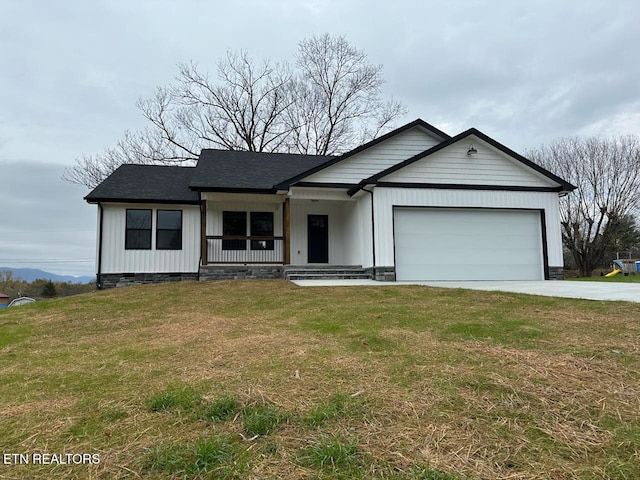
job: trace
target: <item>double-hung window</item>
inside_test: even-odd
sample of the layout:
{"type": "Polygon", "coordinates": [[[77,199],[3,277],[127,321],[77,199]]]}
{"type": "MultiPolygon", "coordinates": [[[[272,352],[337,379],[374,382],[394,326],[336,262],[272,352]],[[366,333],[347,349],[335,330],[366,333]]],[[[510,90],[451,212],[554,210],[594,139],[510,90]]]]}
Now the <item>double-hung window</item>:
{"type": "Polygon", "coordinates": [[[125,249],[138,249],[147,250],[151,249],[152,219],[152,211],[149,209],[126,209],[126,216],[125,249]]]}
{"type": "MultiPolygon", "coordinates": [[[[152,217],[153,209],[126,209],[126,216],[125,243],[125,249],[130,250],[150,250],[152,247],[152,231],[154,227],[152,217]]],[[[155,227],[156,231],[155,244],[155,249],[160,250],[182,250],[182,210],[166,210],[158,209],[156,212],[156,218],[155,227]]]]}
{"type": "Polygon", "coordinates": [[[156,235],[156,250],[182,250],[182,210],[161,210],[157,210],[156,235]]]}
{"type": "MultiPolygon", "coordinates": [[[[243,211],[223,211],[223,236],[229,236],[246,237],[247,233],[247,214],[243,211]]],[[[246,239],[222,239],[222,250],[246,250],[246,239]]]]}
{"type": "MultiPolygon", "coordinates": [[[[250,237],[273,237],[274,233],[274,217],[273,212],[250,212],[249,217],[245,211],[223,211],[223,237],[247,237],[247,232],[250,231],[250,237]]],[[[222,250],[247,250],[247,242],[245,238],[228,238],[222,240],[222,250]]],[[[274,241],[271,239],[251,239],[250,244],[250,250],[274,250],[274,241]]]]}
{"type": "MultiPolygon", "coordinates": [[[[273,212],[251,212],[250,217],[250,226],[251,236],[256,237],[273,237],[274,231],[273,212]]],[[[260,240],[251,240],[251,250],[274,250],[274,240],[262,239],[260,240]]]]}

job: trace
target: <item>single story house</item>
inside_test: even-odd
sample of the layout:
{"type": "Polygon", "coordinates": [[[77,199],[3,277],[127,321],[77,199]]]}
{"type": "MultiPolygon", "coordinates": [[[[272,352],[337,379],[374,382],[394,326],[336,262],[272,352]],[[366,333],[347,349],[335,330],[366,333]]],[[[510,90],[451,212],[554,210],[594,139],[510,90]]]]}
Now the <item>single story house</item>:
{"type": "Polygon", "coordinates": [[[435,280],[537,280],[562,278],[563,262],[558,199],[576,187],[473,128],[452,137],[419,119],[337,157],[204,149],[194,167],[135,165],[122,165],[84,198],[98,207],[97,281],[100,288],[139,283],[185,279],[361,277],[390,281],[435,280]]]}

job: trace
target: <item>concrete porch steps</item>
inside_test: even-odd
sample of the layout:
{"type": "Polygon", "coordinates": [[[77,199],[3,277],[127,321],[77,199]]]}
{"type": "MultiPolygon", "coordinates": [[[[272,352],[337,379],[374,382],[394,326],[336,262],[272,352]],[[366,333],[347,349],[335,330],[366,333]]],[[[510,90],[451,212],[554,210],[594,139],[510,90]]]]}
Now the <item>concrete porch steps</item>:
{"type": "Polygon", "coordinates": [[[283,271],[284,278],[288,280],[330,280],[359,279],[371,279],[371,273],[360,266],[346,265],[329,265],[325,266],[319,265],[306,265],[302,266],[286,266],[283,271]]]}

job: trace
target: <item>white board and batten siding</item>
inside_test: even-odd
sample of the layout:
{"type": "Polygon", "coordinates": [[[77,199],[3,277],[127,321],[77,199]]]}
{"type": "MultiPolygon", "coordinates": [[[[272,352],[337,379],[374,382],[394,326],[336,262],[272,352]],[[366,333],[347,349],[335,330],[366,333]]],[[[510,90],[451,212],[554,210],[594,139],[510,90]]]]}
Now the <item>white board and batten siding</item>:
{"type": "Polygon", "coordinates": [[[372,243],[373,239],[371,217],[371,206],[370,195],[366,194],[358,197],[356,201],[351,203],[351,208],[345,208],[342,212],[342,217],[344,233],[344,240],[342,245],[343,257],[343,263],[346,265],[360,265],[366,268],[373,266],[372,243]]]}
{"type": "Polygon", "coordinates": [[[303,265],[308,264],[308,215],[328,215],[329,264],[340,265],[354,265],[371,266],[372,262],[371,206],[368,195],[357,198],[349,197],[342,191],[339,198],[347,198],[343,201],[310,199],[300,198],[291,198],[290,204],[291,210],[291,227],[290,260],[293,265],[303,265]]]}
{"type": "Polygon", "coordinates": [[[374,208],[376,235],[376,264],[382,266],[395,266],[394,223],[394,210],[403,207],[434,207],[463,209],[468,208],[488,210],[492,209],[544,211],[546,226],[546,238],[549,266],[562,266],[563,262],[558,201],[558,194],[553,192],[477,190],[437,189],[399,188],[375,187],[374,208]]]}
{"type": "Polygon", "coordinates": [[[557,187],[558,184],[472,135],[443,149],[415,162],[380,179],[381,182],[420,183],[428,183],[470,185],[487,185],[533,187],[557,187]],[[471,144],[478,152],[472,155],[466,155],[471,144]]]}
{"type": "Polygon", "coordinates": [[[378,179],[389,186],[375,187],[376,260],[379,266],[395,266],[398,280],[529,279],[544,279],[544,246],[546,244],[548,266],[563,266],[558,197],[558,192],[534,190],[559,187],[557,183],[473,135],[378,179]],[[478,153],[466,155],[471,144],[478,153]],[[474,185],[499,187],[474,189],[474,185]],[[442,186],[438,188],[424,188],[425,184],[442,186]]]}
{"type": "Polygon", "coordinates": [[[334,183],[357,183],[432,147],[441,142],[441,141],[419,127],[414,127],[352,156],[300,180],[307,182],[334,183]]]}
{"type": "Polygon", "coordinates": [[[101,273],[105,274],[112,273],[194,273],[198,271],[200,260],[200,206],[186,205],[135,204],[103,204],[102,258],[101,267],[101,273]],[[148,250],[125,250],[126,221],[126,209],[152,209],[152,248],[148,250]],[[157,209],[176,210],[182,210],[182,250],[156,250],[156,213],[157,209]]]}

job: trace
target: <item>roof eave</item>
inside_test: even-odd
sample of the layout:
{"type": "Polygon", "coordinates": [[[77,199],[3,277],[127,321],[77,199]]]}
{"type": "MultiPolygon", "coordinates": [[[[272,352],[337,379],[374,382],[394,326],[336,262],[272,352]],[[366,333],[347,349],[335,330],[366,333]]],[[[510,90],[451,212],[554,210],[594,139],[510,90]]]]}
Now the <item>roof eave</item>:
{"type": "Polygon", "coordinates": [[[197,200],[164,199],[143,198],[145,199],[139,198],[134,199],[128,198],[120,198],[108,197],[92,198],[84,197],[85,201],[90,204],[109,203],[130,203],[143,204],[147,203],[160,204],[185,205],[199,205],[201,201],[197,200]]]}
{"type": "Polygon", "coordinates": [[[253,188],[221,187],[201,187],[197,186],[195,187],[191,186],[190,189],[201,192],[233,193],[242,193],[265,194],[273,194],[277,193],[281,189],[277,187],[267,188],[253,188]]]}

